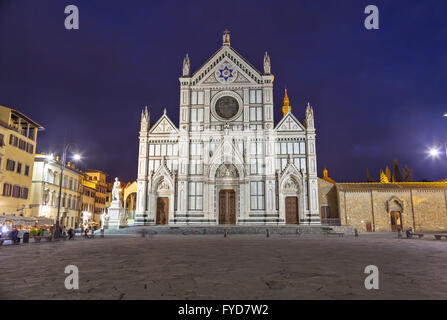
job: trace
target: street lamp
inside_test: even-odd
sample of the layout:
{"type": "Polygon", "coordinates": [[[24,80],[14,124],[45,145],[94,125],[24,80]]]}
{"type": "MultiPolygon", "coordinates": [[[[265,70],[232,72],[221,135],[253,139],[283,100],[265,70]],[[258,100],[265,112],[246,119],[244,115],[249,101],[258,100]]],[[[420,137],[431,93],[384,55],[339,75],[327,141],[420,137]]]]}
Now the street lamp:
{"type": "Polygon", "coordinates": [[[434,147],[433,147],[428,150],[428,152],[429,156],[433,158],[438,158],[440,154],[440,150],[438,148],[434,147]]]}
{"type": "MultiPolygon", "coordinates": [[[[61,171],[59,183],[59,188],[58,207],[57,212],[56,223],[54,233],[54,237],[55,239],[59,237],[59,221],[60,213],[61,201],[62,191],[63,173],[66,161],[67,155],[68,150],[71,145],[67,143],[64,147],[61,162],[61,171]]],[[[73,158],[76,161],[80,160],[81,156],[79,154],[75,154],[73,158]]]]}

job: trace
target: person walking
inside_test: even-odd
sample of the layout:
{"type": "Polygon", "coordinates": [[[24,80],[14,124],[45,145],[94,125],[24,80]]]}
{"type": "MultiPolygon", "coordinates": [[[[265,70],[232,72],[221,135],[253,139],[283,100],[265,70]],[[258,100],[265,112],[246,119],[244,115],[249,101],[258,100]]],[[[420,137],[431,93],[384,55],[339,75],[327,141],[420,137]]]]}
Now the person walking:
{"type": "Polygon", "coordinates": [[[68,231],[68,232],[69,239],[67,240],[71,240],[74,239],[74,231],[71,227],[68,231]]]}
{"type": "Polygon", "coordinates": [[[86,239],[90,239],[89,238],[88,232],[89,230],[87,227],[84,231],[84,236],[86,239]]]}

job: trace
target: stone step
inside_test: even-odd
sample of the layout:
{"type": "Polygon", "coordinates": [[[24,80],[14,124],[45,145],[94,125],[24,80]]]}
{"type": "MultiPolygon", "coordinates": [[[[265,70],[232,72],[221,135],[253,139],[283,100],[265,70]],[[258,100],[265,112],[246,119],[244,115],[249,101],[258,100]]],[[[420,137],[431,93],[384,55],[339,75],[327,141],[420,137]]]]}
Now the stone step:
{"type": "MultiPolygon", "coordinates": [[[[312,225],[308,226],[300,225],[292,226],[288,225],[284,226],[253,225],[249,226],[193,226],[189,225],[167,226],[137,226],[120,228],[119,230],[115,230],[105,229],[104,232],[110,235],[140,234],[145,233],[149,235],[152,234],[176,234],[180,235],[193,234],[211,235],[224,234],[226,229],[227,234],[266,234],[266,230],[268,229],[270,234],[292,235],[295,234],[327,234],[328,232],[335,233],[343,233],[346,235],[355,235],[354,228],[350,226],[330,226],[312,225]]],[[[95,233],[101,233],[98,229],[95,233]]]]}

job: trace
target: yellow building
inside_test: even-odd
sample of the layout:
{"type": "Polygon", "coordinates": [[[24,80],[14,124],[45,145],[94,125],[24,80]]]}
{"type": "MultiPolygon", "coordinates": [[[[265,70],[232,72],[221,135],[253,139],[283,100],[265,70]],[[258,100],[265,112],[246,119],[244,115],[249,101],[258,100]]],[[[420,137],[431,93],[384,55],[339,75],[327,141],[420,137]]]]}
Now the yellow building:
{"type": "MultiPolygon", "coordinates": [[[[94,218],[95,208],[96,188],[96,184],[91,181],[89,181],[87,175],[84,175],[82,182],[81,209],[81,216],[82,226],[87,227],[91,227],[95,223],[94,218]]],[[[99,221],[95,222],[99,224],[99,221]]]]}
{"type": "MultiPolygon", "coordinates": [[[[32,216],[43,216],[52,219],[55,223],[57,215],[58,207],[59,188],[61,176],[61,162],[58,158],[54,159],[52,156],[44,155],[35,155],[32,186],[31,191],[31,202],[30,207],[32,216]]],[[[60,225],[69,228],[75,228],[79,226],[80,222],[81,196],[81,186],[83,173],[77,169],[69,162],[64,168],[62,183],[62,193],[59,216],[60,225]]]]}
{"type": "Polygon", "coordinates": [[[0,106],[0,209],[0,214],[17,214],[30,215],[30,194],[33,172],[34,156],[36,148],[37,134],[38,130],[42,130],[44,128],[25,115],[16,110],[2,106],[0,106]]]}
{"type": "Polygon", "coordinates": [[[99,225],[101,221],[101,216],[106,210],[107,186],[106,177],[107,179],[107,174],[99,170],[86,170],[85,172],[86,180],[93,183],[95,186],[95,195],[94,210],[92,218],[92,221],[96,222],[99,225]]]}

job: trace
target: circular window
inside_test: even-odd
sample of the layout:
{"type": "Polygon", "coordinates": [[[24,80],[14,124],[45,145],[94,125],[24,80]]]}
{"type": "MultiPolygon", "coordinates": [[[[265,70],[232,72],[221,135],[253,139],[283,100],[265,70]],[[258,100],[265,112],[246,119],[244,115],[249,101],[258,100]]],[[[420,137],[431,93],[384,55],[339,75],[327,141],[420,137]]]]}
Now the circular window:
{"type": "Polygon", "coordinates": [[[224,119],[228,120],[232,118],[238,113],[239,109],[239,105],[238,101],[234,98],[230,96],[226,96],[219,98],[216,102],[215,107],[215,111],[218,116],[224,119]]]}

